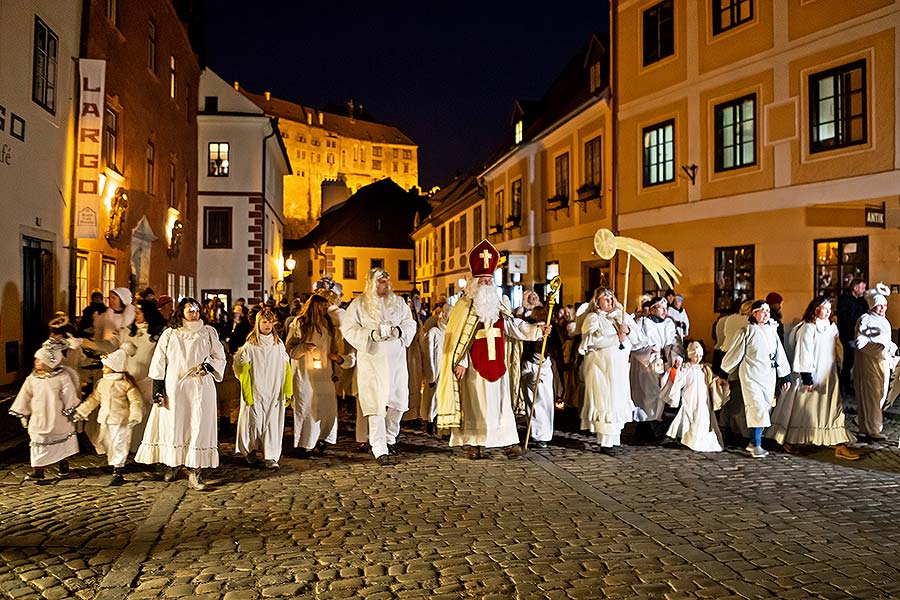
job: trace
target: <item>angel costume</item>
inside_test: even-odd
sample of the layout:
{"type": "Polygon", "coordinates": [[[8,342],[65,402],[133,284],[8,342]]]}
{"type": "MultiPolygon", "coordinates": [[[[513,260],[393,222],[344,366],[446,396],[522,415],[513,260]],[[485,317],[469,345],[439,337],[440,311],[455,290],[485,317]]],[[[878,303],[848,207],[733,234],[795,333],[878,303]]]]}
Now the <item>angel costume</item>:
{"type": "Polygon", "coordinates": [[[637,325],[641,328],[644,347],[638,346],[631,354],[632,365],[631,376],[632,397],[635,404],[635,421],[657,421],[662,419],[665,400],[661,393],[662,375],[675,365],[677,359],[683,359],[683,348],[677,335],[675,323],[671,319],[650,315],[640,319],[637,325]]]}
{"type": "Polygon", "coordinates": [[[857,322],[855,344],[856,349],[853,370],[853,381],[858,407],[858,426],[861,434],[875,438],[881,438],[883,419],[883,409],[887,396],[890,375],[896,363],[897,345],[891,340],[891,326],[886,317],[876,314],[875,307],[883,303],[886,307],[887,301],[884,295],[870,290],[865,293],[870,305],[870,311],[862,315],[857,322]]]}
{"type": "Polygon", "coordinates": [[[688,351],[691,362],[685,363],[674,373],[674,379],[668,378],[663,388],[663,394],[670,405],[679,409],[666,435],[679,441],[692,450],[702,452],[718,452],[723,450],[722,437],[713,411],[720,409],[722,396],[715,391],[718,384],[710,366],[700,362],[702,358],[702,346],[694,341],[688,351]]]}
{"type": "Polygon", "coordinates": [[[135,457],[136,462],[148,464],[161,463],[173,468],[183,465],[192,469],[217,467],[219,463],[217,444],[217,408],[215,383],[222,380],[226,360],[223,347],[215,330],[201,321],[185,321],[182,327],[166,329],[161,335],[150,364],[149,375],[152,380],[164,380],[167,403],[152,406],[142,442],[135,457]],[[198,367],[205,363],[213,369],[211,373],[198,374],[198,367]]]}

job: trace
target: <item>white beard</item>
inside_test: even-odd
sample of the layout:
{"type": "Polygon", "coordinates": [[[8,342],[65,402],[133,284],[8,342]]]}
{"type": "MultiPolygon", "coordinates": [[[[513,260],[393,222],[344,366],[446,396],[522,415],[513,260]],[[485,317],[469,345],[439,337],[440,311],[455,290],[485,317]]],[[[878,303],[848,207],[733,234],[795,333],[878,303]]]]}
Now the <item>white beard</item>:
{"type": "Polygon", "coordinates": [[[466,286],[465,292],[466,296],[472,300],[475,313],[481,322],[487,327],[491,326],[498,320],[500,313],[500,299],[493,285],[482,285],[476,281],[472,281],[466,286]]]}
{"type": "Polygon", "coordinates": [[[394,294],[391,292],[384,297],[380,296],[376,293],[368,293],[364,294],[362,299],[363,303],[363,307],[366,313],[369,317],[378,322],[386,320],[386,307],[393,298],[394,294]]]}

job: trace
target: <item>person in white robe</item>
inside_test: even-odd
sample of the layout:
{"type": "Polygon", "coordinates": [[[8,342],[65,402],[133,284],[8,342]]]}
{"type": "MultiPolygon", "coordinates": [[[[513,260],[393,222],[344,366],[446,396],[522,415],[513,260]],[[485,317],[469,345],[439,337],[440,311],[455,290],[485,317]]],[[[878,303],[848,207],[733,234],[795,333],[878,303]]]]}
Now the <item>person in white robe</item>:
{"type": "MultiPolygon", "coordinates": [[[[555,400],[562,397],[561,383],[549,353],[545,353],[542,360],[540,353],[541,342],[525,342],[523,346],[523,359],[521,369],[521,391],[527,411],[530,416],[531,437],[535,448],[546,448],[554,435],[555,400]]],[[[529,321],[544,324],[547,320],[547,309],[540,305],[533,309],[529,321]]]]}
{"type": "Polygon", "coordinates": [[[97,439],[94,443],[97,453],[107,455],[107,464],[113,467],[113,474],[109,485],[118,486],[124,484],[124,468],[128,455],[134,430],[144,417],[142,396],[133,379],[125,371],[125,367],[127,356],[124,350],[120,349],[106,355],[102,360],[104,374],[91,393],[77,408],[74,416],[75,420],[85,420],[99,407],[97,422],[99,426],[97,439]]]}
{"type": "Polygon", "coordinates": [[[289,359],[285,345],[274,331],[277,317],[268,307],[256,313],[254,328],[233,357],[233,370],[241,385],[241,399],[236,431],[235,452],[252,465],[257,462],[257,453],[261,454],[265,468],[278,470],[284,432],[285,408],[292,397],[293,381],[289,359]]]}
{"type": "Polygon", "coordinates": [[[166,468],[164,479],[169,482],[174,480],[181,465],[189,469],[189,485],[193,490],[205,490],[201,469],[218,467],[216,382],[221,382],[226,361],[224,349],[214,328],[204,324],[200,317],[201,306],[192,298],[185,298],[179,302],[169,328],[162,333],[151,360],[149,376],[153,381],[154,405],[151,410],[142,442],[135,457],[136,462],[147,464],[162,463],[166,468]]]}
{"type": "Polygon", "coordinates": [[[357,351],[356,375],[359,407],[368,427],[367,436],[372,452],[379,464],[387,464],[389,449],[395,452],[401,417],[408,408],[409,389],[406,350],[415,335],[416,323],[409,308],[400,296],[394,295],[389,273],[382,269],[373,267],[367,274],[365,292],[350,303],[342,318],[340,329],[343,336],[357,351]]]}
{"type": "Polygon", "coordinates": [[[602,452],[613,455],[613,449],[621,444],[621,433],[624,426],[633,420],[635,409],[632,399],[630,376],[631,364],[629,358],[633,347],[644,343],[640,329],[632,318],[617,301],[612,290],[608,288],[598,288],[586,310],[581,325],[581,341],[577,351],[584,356],[582,367],[584,382],[584,397],[581,410],[581,429],[588,430],[596,435],[602,452]]]}
{"type": "Polygon", "coordinates": [[[683,304],[684,298],[682,294],[674,294],[671,302],[667,308],[667,318],[673,321],[676,327],[676,335],[683,346],[685,338],[688,338],[690,334],[690,320],[683,304]]]}
{"type": "Polygon", "coordinates": [[[61,367],[62,353],[51,348],[46,344],[35,352],[34,368],[23,383],[9,411],[10,415],[17,417],[28,432],[30,440],[30,465],[33,471],[25,478],[37,481],[44,480],[44,471],[47,466],[58,464],[60,476],[68,475],[69,469],[67,458],[78,453],[79,448],[72,416],[80,400],[69,373],[61,367]]]}
{"type": "Polygon", "coordinates": [[[703,346],[695,341],[690,343],[687,349],[688,360],[662,387],[667,403],[679,409],[667,432],[667,436],[698,452],[718,452],[723,450],[722,437],[713,411],[720,409],[721,394],[715,394],[715,388],[720,385],[708,364],[701,362],[704,355],[703,346]]]}
{"type": "Polygon", "coordinates": [[[507,458],[516,458],[522,455],[513,407],[513,398],[517,398],[520,381],[521,346],[513,341],[534,341],[549,333],[552,326],[527,323],[513,316],[508,300],[501,298],[492,279],[501,255],[489,241],[483,240],[469,252],[469,262],[473,277],[468,280],[463,294],[452,308],[446,330],[438,386],[438,430],[450,430],[450,447],[465,447],[467,456],[472,460],[482,458],[484,448],[502,447],[507,458]]]}
{"type": "Polygon", "coordinates": [[[436,392],[440,369],[445,334],[450,312],[450,305],[442,303],[434,309],[432,316],[436,319],[429,318],[424,327],[425,360],[423,367],[425,383],[422,405],[420,411],[420,416],[427,424],[427,432],[432,436],[436,431],[437,406],[436,397],[436,392]],[[428,327],[429,322],[434,324],[428,327]]]}
{"type": "Polygon", "coordinates": [[[861,439],[876,441],[882,440],[883,410],[887,397],[890,376],[897,363],[897,346],[892,340],[891,326],[885,315],[887,308],[887,297],[891,291],[882,282],[866,292],[865,296],[870,310],[858,319],[855,331],[855,358],[853,366],[853,381],[858,409],[858,426],[861,439]]]}
{"type": "Polygon", "coordinates": [[[130,327],[119,330],[119,346],[126,354],[125,370],[135,382],[143,398],[143,418],[132,430],[130,451],[136,452],[142,440],[147,420],[153,404],[152,389],[152,381],[149,376],[150,363],[159,338],[166,327],[165,320],[153,302],[148,300],[141,300],[135,306],[135,319],[130,327]]]}
{"type": "Polygon", "coordinates": [[[352,368],[355,355],[346,351],[340,331],[331,318],[328,299],[315,293],[306,302],[289,329],[286,342],[287,351],[290,356],[294,381],[293,392],[294,425],[293,429],[294,447],[299,449],[302,456],[308,457],[310,451],[315,450],[321,455],[327,445],[332,445],[337,442],[338,424],[338,408],[336,391],[332,376],[336,366],[352,368]]]}
{"type": "Polygon", "coordinates": [[[791,387],[780,396],[771,416],[772,425],[763,434],[783,445],[786,451],[791,452],[797,446],[811,445],[818,446],[835,446],[835,457],[849,460],[857,460],[861,456],[847,447],[847,443],[855,443],[855,437],[847,428],[840,394],[838,369],[842,362],[842,348],[837,327],[830,319],[832,308],[831,302],[826,295],[812,300],[806,309],[801,322],[791,329],[788,335],[794,348],[791,387]]]}
{"type": "Polygon", "coordinates": [[[747,438],[748,434],[744,403],[741,387],[738,380],[738,372],[728,373],[721,370],[721,363],[722,359],[747,324],[753,302],[749,299],[740,305],[738,312],[724,316],[716,323],[716,336],[718,343],[716,347],[716,355],[713,359],[713,369],[717,376],[727,381],[727,386],[723,385],[723,389],[727,388],[729,392],[728,401],[723,404],[719,414],[719,425],[732,437],[747,438]]]}
{"type": "Polygon", "coordinates": [[[134,320],[135,308],[132,302],[132,292],[127,288],[113,288],[108,295],[109,309],[94,316],[94,331],[93,344],[100,353],[109,353],[118,348],[118,341],[120,337],[119,331],[128,328],[134,320]]]}
{"type": "Polygon", "coordinates": [[[408,380],[408,408],[402,417],[402,421],[410,422],[414,425],[420,425],[421,420],[421,409],[423,390],[425,383],[424,367],[425,357],[425,348],[422,327],[413,306],[409,306],[416,326],[416,330],[411,342],[406,350],[407,356],[408,380]]]}
{"type": "Polygon", "coordinates": [[[766,457],[769,453],[762,448],[761,438],[763,429],[771,425],[770,414],[774,399],[777,380],[782,380],[782,392],[788,388],[790,369],[777,329],[777,324],[771,321],[768,304],[761,300],[757,300],[752,305],[748,324],[737,335],[733,343],[723,358],[721,368],[726,374],[738,370],[748,431],[750,441],[746,449],[753,458],[766,457]]]}
{"type": "Polygon", "coordinates": [[[644,345],[633,350],[631,357],[632,366],[631,375],[632,398],[636,407],[634,420],[640,422],[649,422],[654,438],[658,440],[662,438],[665,430],[662,424],[665,401],[661,393],[663,377],[671,369],[678,369],[684,360],[684,350],[676,331],[675,323],[667,317],[668,307],[664,298],[655,297],[649,301],[649,314],[636,322],[641,330],[644,345]]]}

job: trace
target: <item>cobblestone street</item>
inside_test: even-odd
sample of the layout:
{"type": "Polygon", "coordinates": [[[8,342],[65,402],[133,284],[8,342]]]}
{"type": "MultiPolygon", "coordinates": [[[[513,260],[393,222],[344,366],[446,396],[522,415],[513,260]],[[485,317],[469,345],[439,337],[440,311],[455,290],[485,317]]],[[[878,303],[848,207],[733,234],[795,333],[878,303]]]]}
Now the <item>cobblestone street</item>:
{"type": "MultiPolygon", "coordinates": [[[[855,463],[838,462],[829,449],[798,456],[775,452],[763,460],[753,460],[737,449],[709,456],[681,449],[629,446],[616,458],[598,453],[585,436],[564,433],[546,450],[532,450],[521,460],[509,461],[497,450],[487,460],[472,461],[419,431],[404,430],[398,462],[380,468],[368,454],[353,453],[348,434],[322,457],[308,460],[284,457],[280,471],[255,470],[231,456],[231,446],[222,444],[222,467],[208,475],[213,490],[203,493],[189,491],[184,477],[167,484],[151,469],[131,464],[123,487],[107,488],[109,475],[99,458],[86,453],[74,459],[72,475],[59,480],[53,467],[45,486],[22,481],[28,470],[23,455],[0,471],[0,593],[9,598],[222,598],[233,600],[276,597],[385,599],[390,598],[900,598],[900,574],[896,565],[900,539],[900,453],[891,443],[863,446],[865,457],[855,463]]],[[[888,439],[898,439],[898,420],[889,421],[888,439]]]]}

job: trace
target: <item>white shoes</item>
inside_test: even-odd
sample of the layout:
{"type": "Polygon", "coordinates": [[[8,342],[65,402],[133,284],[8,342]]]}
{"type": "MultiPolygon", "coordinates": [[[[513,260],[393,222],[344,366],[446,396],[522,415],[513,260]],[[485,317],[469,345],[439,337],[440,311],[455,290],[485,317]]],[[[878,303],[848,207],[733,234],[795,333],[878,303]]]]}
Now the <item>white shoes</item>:
{"type": "Polygon", "coordinates": [[[189,472],[188,480],[190,488],[199,491],[203,491],[207,489],[206,485],[203,481],[200,475],[199,469],[190,469],[189,472]]]}
{"type": "Polygon", "coordinates": [[[762,458],[768,456],[769,453],[760,446],[748,446],[747,450],[753,458],[762,458]]]}

